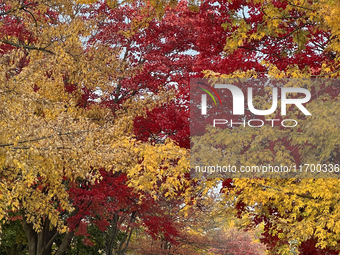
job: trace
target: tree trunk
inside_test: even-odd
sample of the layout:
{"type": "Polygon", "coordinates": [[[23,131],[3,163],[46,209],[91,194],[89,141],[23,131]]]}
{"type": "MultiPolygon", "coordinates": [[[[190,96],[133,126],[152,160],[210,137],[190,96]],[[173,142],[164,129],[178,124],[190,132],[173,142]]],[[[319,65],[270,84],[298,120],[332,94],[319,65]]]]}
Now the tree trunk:
{"type": "MultiPolygon", "coordinates": [[[[55,239],[58,234],[56,226],[50,231],[50,223],[49,219],[45,219],[41,232],[36,232],[33,228],[33,223],[27,223],[26,218],[24,218],[24,228],[28,242],[28,255],[51,255],[51,249],[55,239]]],[[[68,232],[65,236],[55,255],[61,255],[66,252],[67,249],[70,244],[75,232],[68,232]]]]}
{"type": "Polygon", "coordinates": [[[111,221],[111,225],[109,228],[108,233],[106,237],[106,245],[105,249],[106,255],[113,255],[113,249],[114,245],[117,240],[116,239],[118,232],[118,224],[119,216],[118,212],[116,212],[113,217],[111,221]]]}
{"type": "Polygon", "coordinates": [[[67,249],[70,244],[72,240],[74,235],[74,231],[70,232],[68,232],[63,239],[63,240],[56,253],[54,254],[57,255],[62,255],[66,254],[67,249]]]}

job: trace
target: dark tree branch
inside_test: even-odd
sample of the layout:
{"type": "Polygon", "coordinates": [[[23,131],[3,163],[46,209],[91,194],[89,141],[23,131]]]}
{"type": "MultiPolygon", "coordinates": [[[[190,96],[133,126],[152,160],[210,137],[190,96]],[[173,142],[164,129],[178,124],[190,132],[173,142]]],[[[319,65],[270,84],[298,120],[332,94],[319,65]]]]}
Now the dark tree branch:
{"type": "MultiPolygon", "coordinates": [[[[101,129],[103,128],[97,128],[99,129],[89,130],[83,130],[72,132],[62,133],[56,134],[59,136],[64,136],[68,135],[84,133],[90,132],[101,129]]],[[[42,140],[46,139],[51,138],[56,135],[49,135],[51,136],[46,136],[38,138],[28,140],[20,141],[17,143],[20,144],[31,142],[42,140]]],[[[13,143],[8,143],[6,144],[0,144],[0,147],[7,147],[12,146],[15,144],[13,143]]]]}
{"type": "Polygon", "coordinates": [[[27,45],[19,44],[6,40],[0,40],[0,42],[5,43],[3,44],[8,44],[17,48],[22,48],[30,50],[34,50],[43,51],[54,55],[55,53],[45,48],[49,47],[48,46],[44,48],[40,47],[33,46],[31,45],[27,45]]]}

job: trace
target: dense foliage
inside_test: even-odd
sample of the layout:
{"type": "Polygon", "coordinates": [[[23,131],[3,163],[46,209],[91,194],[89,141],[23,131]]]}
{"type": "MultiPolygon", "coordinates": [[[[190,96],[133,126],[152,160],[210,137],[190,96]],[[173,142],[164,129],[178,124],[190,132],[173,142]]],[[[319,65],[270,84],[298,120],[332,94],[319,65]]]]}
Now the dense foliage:
{"type": "MultiPolygon", "coordinates": [[[[0,0],[0,217],[2,221],[0,254],[58,255],[67,254],[185,254],[252,254],[264,254],[266,248],[256,241],[261,240],[272,254],[337,254],[340,250],[339,220],[340,214],[338,207],[339,185],[337,179],[225,179],[219,196],[213,198],[211,190],[221,186],[221,180],[190,179],[189,152],[189,82],[191,78],[213,77],[336,78],[339,72],[340,35],[339,31],[340,3],[331,0],[307,1],[266,0],[166,1],[0,0]],[[241,232],[229,226],[235,220],[238,228],[253,229],[257,232],[241,232]]],[[[259,164],[264,162],[289,163],[308,162],[330,164],[340,164],[339,143],[339,87],[325,83],[320,87],[309,87],[314,95],[308,106],[315,120],[300,118],[300,129],[284,130],[276,128],[259,131],[240,129],[224,134],[227,150],[236,162],[245,163],[254,158],[259,164]]],[[[206,151],[201,151],[201,158],[210,157],[206,151]]],[[[220,138],[211,134],[212,142],[220,138]]]]}

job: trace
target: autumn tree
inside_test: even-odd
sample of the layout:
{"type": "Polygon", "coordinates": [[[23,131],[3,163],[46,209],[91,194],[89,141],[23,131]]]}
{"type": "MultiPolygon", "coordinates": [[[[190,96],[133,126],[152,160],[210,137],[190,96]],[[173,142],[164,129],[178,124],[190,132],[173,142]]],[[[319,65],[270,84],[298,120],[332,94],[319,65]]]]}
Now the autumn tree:
{"type": "MultiPolygon", "coordinates": [[[[229,36],[225,45],[226,54],[235,54],[241,51],[257,53],[249,61],[260,63],[264,69],[250,68],[240,69],[236,72],[222,72],[206,71],[207,77],[218,77],[231,78],[236,77],[309,78],[316,79],[334,77],[338,77],[338,37],[337,26],[339,3],[330,1],[229,1],[224,3],[230,7],[232,23],[227,20],[224,25],[229,36]]],[[[339,238],[337,228],[338,183],[337,179],[325,178],[327,174],[316,176],[307,175],[284,179],[279,178],[229,179],[224,181],[225,200],[235,208],[234,214],[241,216],[252,215],[253,226],[265,221],[264,242],[271,245],[271,253],[276,254],[284,254],[289,252],[294,242],[301,254],[337,254],[339,249],[339,238]]],[[[339,85],[337,80],[319,80],[319,86],[305,86],[312,92],[312,100],[306,105],[313,117],[300,118],[295,114],[289,114],[290,117],[299,119],[299,127],[295,129],[283,130],[279,128],[263,127],[257,130],[246,128],[239,128],[232,131],[226,130],[224,134],[226,150],[239,159],[239,164],[318,164],[337,167],[339,163],[339,128],[338,124],[339,96],[339,85]]],[[[212,132],[209,138],[215,141],[220,138],[212,132]]]]}
{"type": "MultiPolygon", "coordinates": [[[[87,235],[87,218],[103,230],[116,216],[129,226],[122,235],[127,236],[131,233],[133,212],[139,213],[140,222],[149,222],[141,206],[147,203],[163,214],[160,202],[158,208],[150,199],[161,197],[186,204],[194,203],[188,193],[196,189],[197,195],[203,197],[216,181],[202,179],[193,183],[188,180],[186,153],[189,146],[188,79],[194,77],[203,77],[202,70],[209,77],[323,77],[328,74],[337,78],[338,23],[338,3],[331,1],[306,2],[290,1],[204,1],[193,9],[187,2],[167,3],[136,1],[119,3],[114,1],[103,2],[58,0],[54,1],[2,1],[0,7],[1,30],[0,59],[1,133],[0,146],[2,218],[7,218],[11,210],[22,215],[29,246],[29,254],[50,254],[53,242],[58,243],[56,254],[62,254],[70,243],[75,233],[87,235]],[[112,190],[104,184],[116,177],[124,179],[124,183],[112,190]],[[121,188],[134,200],[130,203],[117,193],[121,188]],[[147,198],[140,206],[132,189],[147,198]],[[101,188],[114,193],[104,197],[100,192],[101,188]],[[99,169],[104,169],[114,176],[99,173],[99,169]],[[108,203],[108,198],[116,200],[117,204],[108,203]],[[85,196],[96,192],[92,200],[85,196]],[[101,210],[106,205],[110,215],[101,210]],[[120,210],[125,210],[125,215],[116,214],[120,210]],[[66,217],[70,224],[68,230],[66,217]]],[[[309,179],[237,179],[224,181],[225,201],[240,216],[251,214],[255,225],[266,221],[265,242],[273,244],[273,253],[292,240],[297,241],[301,248],[319,245],[321,250],[337,250],[337,184],[335,180],[309,179]]],[[[225,135],[229,140],[232,155],[238,155],[240,159],[255,158],[264,162],[304,162],[316,160],[330,164],[338,164],[338,89],[333,86],[310,87],[314,99],[308,106],[315,116],[322,116],[316,124],[309,119],[300,121],[302,133],[298,130],[268,129],[262,132],[236,130],[225,135]]],[[[190,244],[192,236],[183,230],[182,239],[186,253],[185,239],[190,244]]],[[[111,224],[114,242],[119,226],[111,224]]],[[[202,159],[208,154],[204,150],[202,159]]],[[[165,216],[156,220],[167,220],[165,216]]]]}
{"type": "Polygon", "coordinates": [[[160,201],[162,198],[156,200],[147,193],[135,193],[132,188],[128,186],[128,180],[126,174],[114,174],[101,171],[102,181],[90,186],[85,183],[70,188],[70,197],[74,205],[79,211],[73,216],[68,218],[68,225],[71,231],[75,230],[75,235],[84,237],[83,242],[90,246],[94,245],[89,230],[94,229],[90,226],[96,226],[102,232],[103,244],[102,248],[106,254],[125,254],[129,249],[129,245],[137,232],[145,231],[153,238],[155,239],[161,236],[165,240],[172,242],[177,235],[177,231],[169,214],[167,214],[167,208],[162,207],[160,201]],[[143,194],[143,198],[139,197],[143,194]],[[81,220],[80,224],[77,223],[81,220]]]}

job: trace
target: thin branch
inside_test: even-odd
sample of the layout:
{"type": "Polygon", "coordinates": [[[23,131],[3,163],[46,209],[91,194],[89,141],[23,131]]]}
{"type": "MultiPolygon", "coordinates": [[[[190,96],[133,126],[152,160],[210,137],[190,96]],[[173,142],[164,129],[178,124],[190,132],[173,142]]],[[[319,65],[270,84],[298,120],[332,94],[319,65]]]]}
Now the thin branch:
{"type": "Polygon", "coordinates": [[[127,240],[126,243],[125,247],[122,251],[125,253],[129,245],[130,240],[133,232],[134,228],[132,228],[129,235],[127,240]]]}
{"type": "Polygon", "coordinates": [[[238,48],[243,49],[249,50],[250,51],[254,51],[258,52],[263,53],[262,51],[255,48],[251,48],[242,46],[238,46],[238,48]]]}
{"type": "Polygon", "coordinates": [[[303,25],[297,27],[292,31],[286,35],[280,38],[278,38],[277,42],[279,42],[285,39],[294,33],[307,25],[310,25],[310,23],[306,22],[308,23],[304,23],[303,25]]]}
{"type": "MultiPolygon", "coordinates": [[[[21,150],[27,150],[32,148],[30,147],[15,147],[11,149],[15,150],[19,150],[23,149],[21,150]]],[[[55,147],[57,148],[52,148],[55,149],[59,150],[62,149],[73,149],[69,147],[55,147]]],[[[43,150],[50,150],[50,148],[36,148],[34,149],[43,150]]]]}
{"type": "Polygon", "coordinates": [[[21,48],[21,47],[25,49],[34,50],[43,51],[54,55],[55,53],[51,51],[46,49],[46,47],[44,48],[32,46],[27,45],[23,45],[17,44],[13,42],[5,40],[0,40],[0,42],[5,43],[3,44],[8,44],[15,47],[20,48],[21,48]]]}
{"type": "Polygon", "coordinates": [[[288,4],[292,6],[300,8],[314,12],[315,12],[315,10],[302,6],[297,5],[290,3],[292,2],[287,1],[288,4]]]}
{"type": "Polygon", "coordinates": [[[10,9],[12,10],[9,10],[5,12],[0,13],[0,16],[3,16],[15,11],[15,9],[10,9]]]}
{"type": "Polygon", "coordinates": [[[56,233],[53,235],[45,246],[43,251],[45,254],[46,249],[51,246],[52,246],[53,243],[55,239],[58,235],[59,234],[57,230],[56,233]]]}
{"type": "MultiPolygon", "coordinates": [[[[313,197],[313,196],[305,194],[299,194],[291,192],[285,194],[290,195],[295,195],[299,197],[311,199],[317,199],[313,197]]],[[[271,189],[279,191],[283,192],[282,191],[281,189],[268,186],[262,185],[257,185],[260,187],[271,189]]]]}
{"type": "MultiPolygon", "coordinates": [[[[74,134],[78,134],[82,133],[91,132],[93,131],[103,129],[101,128],[97,128],[99,129],[87,130],[83,130],[72,132],[62,133],[56,134],[59,136],[64,136],[74,134]]],[[[25,143],[38,141],[51,138],[56,135],[49,135],[51,136],[46,136],[38,138],[27,140],[17,142],[18,144],[22,144],[25,143]]],[[[0,144],[0,147],[7,147],[12,146],[15,144],[13,143],[8,143],[6,144],[0,144]]]]}
{"type": "Polygon", "coordinates": [[[0,13],[0,16],[2,16],[12,13],[10,12],[14,12],[18,10],[22,10],[31,5],[33,5],[36,3],[30,3],[26,4],[18,8],[11,9],[5,12],[0,13]]]}
{"type": "Polygon", "coordinates": [[[35,26],[38,27],[37,21],[33,14],[28,10],[24,8],[23,9],[23,10],[29,13],[32,17],[35,23],[35,26]]]}

